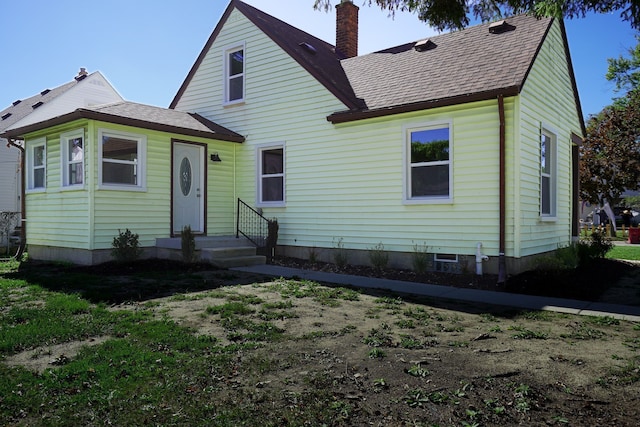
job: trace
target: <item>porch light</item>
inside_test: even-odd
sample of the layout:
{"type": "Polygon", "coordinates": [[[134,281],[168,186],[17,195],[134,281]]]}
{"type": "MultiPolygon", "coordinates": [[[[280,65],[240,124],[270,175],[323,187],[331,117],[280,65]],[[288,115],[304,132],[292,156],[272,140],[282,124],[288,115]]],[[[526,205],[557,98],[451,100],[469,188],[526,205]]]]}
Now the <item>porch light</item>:
{"type": "Polygon", "coordinates": [[[219,156],[217,152],[210,155],[210,160],[213,162],[221,162],[221,158],[219,156]]]}

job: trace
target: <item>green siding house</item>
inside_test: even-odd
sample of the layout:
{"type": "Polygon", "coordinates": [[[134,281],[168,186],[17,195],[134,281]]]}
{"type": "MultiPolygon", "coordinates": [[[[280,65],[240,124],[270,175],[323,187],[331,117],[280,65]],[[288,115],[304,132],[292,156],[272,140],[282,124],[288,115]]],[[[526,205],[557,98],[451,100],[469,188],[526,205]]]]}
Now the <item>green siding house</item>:
{"type": "MultiPolygon", "coordinates": [[[[329,261],[338,246],[348,251],[350,263],[367,263],[369,250],[381,243],[390,254],[390,265],[409,268],[415,249],[430,253],[433,268],[444,271],[482,270],[503,275],[525,270],[531,258],[569,244],[577,235],[577,152],[585,131],[563,21],[522,15],[357,56],[357,6],[347,1],[337,6],[337,42],[334,46],[238,0],[231,1],[167,110],[138,105],[115,112],[98,108],[81,110],[74,116],[10,132],[7,137],[24,139],[32,158],[44,144],[47,154],[46,187],[26,190],[29,251],[36,245],[45,259],[53,258],[45,249],[83,250],[88,254],[107,250],[118,229],[128,228],[138,233],[151,256],[156,239],[177,235],[184,224],[206,236],[235,236],[239,199],[279,223],[278,253],[303,258],[310,254],[329,261]],[[69,165],[59,154],[69,149],[77,132],[88,141],[83,163],[86,183],[66,189],[69,165]],[[198,155],[192,178],[199,180],[200,205],[180,204],[180,159],[198,155]],[[127,147],[137,146],[139,166],[108,157],[110,138],[127,147]],[[179,127],[171,120],[158,130],[158,119],[174,114],[194,120],[179,127]],[[201,130],[197,135],[186,131],[193,125],[201,130]],[[208,160],[216,152],[221,163],[208,160]]],[[[87,255],[85,263],[105,259],[87,255]]]]}

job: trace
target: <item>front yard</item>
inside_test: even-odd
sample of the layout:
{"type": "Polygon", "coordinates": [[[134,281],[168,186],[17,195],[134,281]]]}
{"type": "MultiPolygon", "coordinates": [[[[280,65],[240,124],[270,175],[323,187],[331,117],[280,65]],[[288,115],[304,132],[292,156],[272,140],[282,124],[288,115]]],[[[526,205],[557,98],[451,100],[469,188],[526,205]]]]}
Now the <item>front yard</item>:
{"type": "Polygon", "coordinates": [[[487,425],[636,425],[640,410],[640,325],[607,317],[579,317],[556,313],[507,311],[494,307],[433,301],[326,286],[304,281],[265,278],[226,271],[176,269],[168,265],[164,271],[131,271],[125,275],[106,275],[67,266],[41,266],[18,270],[18,264],[3,264],[0,279],[0,376],[0,424],[5,425],[274,425],[476,426],[487,425]]]}

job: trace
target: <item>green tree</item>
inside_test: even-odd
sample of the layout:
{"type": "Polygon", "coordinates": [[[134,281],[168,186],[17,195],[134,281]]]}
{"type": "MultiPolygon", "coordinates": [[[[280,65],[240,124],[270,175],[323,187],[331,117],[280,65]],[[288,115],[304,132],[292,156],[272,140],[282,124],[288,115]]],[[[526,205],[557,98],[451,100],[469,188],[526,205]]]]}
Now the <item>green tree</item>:
{"type": "Polygon", "coordinates": [[[633,48],[628,49],[629,57],[621,56],[617,58],[608,58],[608,70],[606,76],[607,80],[615,82],[617,91],[630,91],[640,87],[640,34],[636,34],[637,45],[633,48]]]}
{"type": "MultiPolygon", "coordinates": [[[[392,15],[397,11],[408,11],[417,14],[420,20],[439,30],[452,29],[462,29],[470,23],[469,17],[470,13],[486,22],[505,16],[530,12],[539,17],[545,16],[573,18],[578,17],[583,17],[589,12],[604,13],[619,12],[622,19],[629,22],[633,28],[640,29],[640,2],[636,0],[366,0],[366,4],[370,5],[375,4],[392,15]]],[[[338,0],[314,0],[314,8],[319,9],[330,10],[338,0]]]]}
{"type": "Polygon", "coordinates": [[[640,181],[640,90],[636,88],[628,93],[621,101],[606,107],[598,114],[591,117],[587,125],[587,134],[581,151],[580,166],[580,190],[582,199],[595,203],[602,204],[606,199],[612,207],[620,202],[622,193],[626,190],[638,190],[640,181]]]}
{"type": "Polygon", "coordinates": [[[620,203],[622,193],[626,190],[640,190],[640,36],[637,36],[638,44],[633,48],[628,50],[629,57],[620,56],[616,59],[608,59],[609,67],[605,78],[615,82],[618,92],[629,91],[623,96],[616,99],[612,105],[606,107],[598,114],[591,117],[587,124],[587,134],[581,151],[580,168],[580,190],[582,199],[601,204],[606,200],[613,206],[620,203]]]}

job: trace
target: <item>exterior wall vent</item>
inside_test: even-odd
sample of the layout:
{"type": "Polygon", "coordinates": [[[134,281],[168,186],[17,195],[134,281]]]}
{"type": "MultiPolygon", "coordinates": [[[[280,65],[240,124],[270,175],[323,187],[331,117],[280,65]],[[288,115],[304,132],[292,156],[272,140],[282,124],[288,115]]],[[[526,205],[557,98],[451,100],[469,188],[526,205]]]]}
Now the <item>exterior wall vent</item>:
{"type": "Polygon", "coordinates": [[[17,101],[14,101],[12,105],[15,106],[21,103],[23,101],[19,100],[15,100],[17,101]]]}
{"type": "Polygon", "coordinates": [[[2,116],[2,120],[6,120],[8,118],[13,114],[11,113],[7,113],[2,116]]]}
{"type": "Polygon", "coordinates": [[[312,45],[306,42],[302,42],[298,45],[300,46],[305,50],[308,52],[312,54],[316,54],[317,52],[316,48],[312,45]]]}
{"type": "Polygon", "coordinates": [[[416,51],[421,52],[429,50],[431,50],[437,47],[437,45],[429,39],[424,39],[426,40],[419,41],[415,43],[414,48],[416,51]]]}
{"type": "Polygon", "coordinates": [[[515,30],[516,27],[510,24],[505,20],[500,20],[502,21],[497,21],[489,25],[489,32],[492,34],[498,34],[506,32],[515,30]]]}
{"type": "Polygon", "coordinates": [[[42,101],[40,101],[32,105],[32,108],[35,109],[39,107],[44,104],[42,101]]]}
{"type": "Polygon", "coordinates": [[[39,93],[43,96],[50,92],[50,89],[46,89],[41,92],[39,93]]]}

